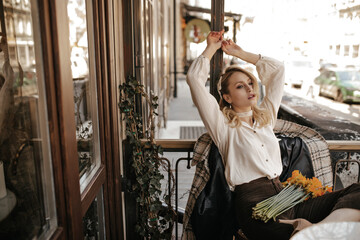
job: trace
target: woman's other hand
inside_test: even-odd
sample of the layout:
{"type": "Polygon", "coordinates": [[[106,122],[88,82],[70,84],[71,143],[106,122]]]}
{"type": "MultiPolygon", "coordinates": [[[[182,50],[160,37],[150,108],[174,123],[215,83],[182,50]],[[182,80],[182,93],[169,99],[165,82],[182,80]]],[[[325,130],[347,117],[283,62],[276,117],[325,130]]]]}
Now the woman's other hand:
{"type": "Polygon", "coordinates": [[[209,47],[213,47],[217,49],[216,50],[220,48],[222,44],[223,37],[222,35],[224,32],[224,30],[220,31],[212,31],[208,34],[207,39],[207,44],[209,47]]]}
{"type": "Polygon", "coordinates": [[[245,51],[231,40],[223,40],[221,46],[222,50],[227,54],[241,59],[247,62],[251,63],[255,65],[259,59],[260,57],[260,55],[245,51]]]}
{"type": "Polygon", "coordinates": [[[228,40],[226,40],[222,41],[221,47],[224,52],[229,55],[234,56],[239,56],[239,54],[242,50],[242,48],[236,44],[230,39],[228,40]]]}
{"type": "Polygon", "coordinates": [[[222,31],[212,31],[208,34],[207,39],[207,46],[202,55],[210,59],[211,59],[215,52],[220,48],[222,44],[223,38],[222,34],[224,33],[224,30],[220,30],[222,31]]]}

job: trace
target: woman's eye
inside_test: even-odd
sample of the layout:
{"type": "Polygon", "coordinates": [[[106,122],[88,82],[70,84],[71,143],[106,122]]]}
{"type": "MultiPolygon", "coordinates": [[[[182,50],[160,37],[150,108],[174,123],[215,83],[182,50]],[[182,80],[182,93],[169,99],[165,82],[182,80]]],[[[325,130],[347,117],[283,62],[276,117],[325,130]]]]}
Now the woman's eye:
{"type": "Polygon", "coordinates": [[[239,89],[243,88],[243,85],[239,85],[238,84],[237,89],[239,89]]]}
{"type": "Polygon", "coordinates": [[[249,85],[253,85],[253,82],[250,82],[249,85]]]}

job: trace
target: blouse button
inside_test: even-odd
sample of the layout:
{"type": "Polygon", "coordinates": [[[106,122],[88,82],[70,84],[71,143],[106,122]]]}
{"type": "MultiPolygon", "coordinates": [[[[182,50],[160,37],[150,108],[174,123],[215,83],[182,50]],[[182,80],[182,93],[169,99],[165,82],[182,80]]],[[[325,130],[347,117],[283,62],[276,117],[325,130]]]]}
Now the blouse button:
{"type": "Polygon", "coordinates": [[[260,145],[263,147],[264,147],[264,144],[260,145]]]}
{"type": "Polygon", "coordinates": [[[266,159],[266,162],[268,162],[268,159],[266,159]]]}
{"type": "Polygon", "coordinates": [[[274,173],[274,176],[276,176],[276,173],[274,173]]]}
{"type": "Polygon", "coordinates": [[[256,133],[255,129],[253,132],[256,133]]]}

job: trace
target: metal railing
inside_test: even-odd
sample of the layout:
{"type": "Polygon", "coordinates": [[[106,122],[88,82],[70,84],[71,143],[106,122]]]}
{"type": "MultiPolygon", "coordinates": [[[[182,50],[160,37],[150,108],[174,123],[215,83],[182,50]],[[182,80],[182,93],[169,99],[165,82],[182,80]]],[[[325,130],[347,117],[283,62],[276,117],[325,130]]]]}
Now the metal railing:
{"type": "Polygon", "coordinates": [[[340,140],[342,141],[336,140],[329,140],[327,141],[329,148],[330,152],[345,152],[347,155],[345,159],[337,159],[333,170],[333,181],[334,181],[333,185],[336,186],[338,177],[337,179],[336,173],[339,165],[344,164],[345,164],[346,171],[347,170],[349,170],[351,162],[358,165],[357,183],[358,182],[360,182],[360,164],[359,160],[351,159],[351,154],[356,152],[360,152],[360,141],[348,141],[340,140]]]}
{"type": "MultiPolygon", "coordinates": [[[[184,209],[179,210],[179,189],[178,191],[179,183],[179,163],[183,161],[187,161],[187,169],[191,169],[191,153],[193,150],[196,139],[189,139],[185,140],[181,139],[157,139],[156,143],[164,148],[164,152],[180,152],[187,153],[187,157],[182,157],[177,159],[175,163],[175,183],[174,182],[175,190],[175,210],[177,214],[175,225],[175,233],[176,239],[178,238],[179,230],[178,224],[183,222],[184,209]]],[[[336,181],[336,168],[338,164],[345,163],[345,164],[354,163],[358,164],[359,169],[358,174],[358,182],[360,182],[360,161],[351,159],[351,154],[356,152],[360,153],[360,141],[345,141],[327,140],[330,152],[345,152],[347,155],[346,159],[342,159],[336,160],[335,168],[333,169],[334,181],[336,181]]],[[[174,169],[171,165],[171,161],[166,158],[161,158],[169,164],[168,171],[170,171],[174,169]]],[[[168,177],[168,186],[171,186],[171,177],[169,172],[168,177]]],[[[170,187],[169,188],[169,195],[170,193],[170,187]]]]}
{"type": "MultiPolygon", "coordinates": [[[[175,221],[175,233],[176,239],[178,238],[179,228],[178,224],[183,222],[184,210],[179,208],[179,163],[183,161],[187,161],[187,169],[190,169],[191,167],[190,163],[192,158],[191,154],[193,150],[196,139],[190,139],[186,140],[178,139],[165,139],[167,140],[160,139],[156,139],[155,142],[163,148],[164,152],[176,152],[187,153],[187,157],[181,157],[176,160],[175,165],[175,176],[174,180],[175,190],[175,211],[177,214],[175,221]]],[[[171,161],[163,156],[161,159],[166,161],[168,165],[168,192],[170,196],[172,190],[170,189],[172,185],[171,180],[172,178],[170,172],[174,169],[171,165],[171,161]]],[[[170,199],[170,203],[172,202],[170,199]]]]}

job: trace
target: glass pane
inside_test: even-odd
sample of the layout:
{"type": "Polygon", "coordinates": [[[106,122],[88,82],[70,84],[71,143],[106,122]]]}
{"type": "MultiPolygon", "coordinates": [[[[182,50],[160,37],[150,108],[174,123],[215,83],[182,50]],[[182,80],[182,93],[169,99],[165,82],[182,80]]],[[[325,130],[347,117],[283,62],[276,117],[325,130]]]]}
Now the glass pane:
{"type": "Polygon", "coordinates": [[[0,1],[0,20],[1,24],[0,57],[0,239],[42,239],[47,238],[53,233],[57,226],[56,207],[52,171],[46,100],[42,59],[41,36],[38,14],[37,1],[12,1],[0,1]]]}
{"type": "Polygon", "coordinates": [[[71,52],[71,63],[74,91],[75,110],[76,132],[78,147],[78,152],[80,176],[80,181],[81,191],[83,191],[93,175],[100,165],[100,155],[98,129],[97,94],[97,90],[95,74],[94,53],[94,39],[92,21],[92,5],[91,1],[81,0],[68,0],[69,31],[71,52]]]}
{"type": "Polygon", "coordinates": [[[103,194],[102,187],[101,189],[97,196],[92,203],[83,218],[84,239],[89,240],[102,240],[106,239],[105,232],[104,206],[103,199],[103,194]]]}

